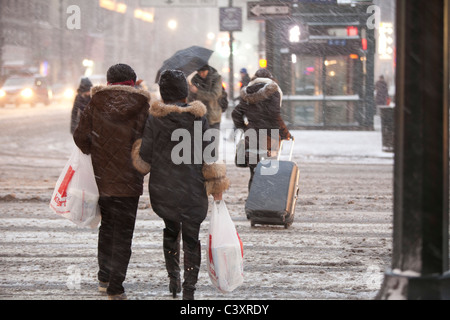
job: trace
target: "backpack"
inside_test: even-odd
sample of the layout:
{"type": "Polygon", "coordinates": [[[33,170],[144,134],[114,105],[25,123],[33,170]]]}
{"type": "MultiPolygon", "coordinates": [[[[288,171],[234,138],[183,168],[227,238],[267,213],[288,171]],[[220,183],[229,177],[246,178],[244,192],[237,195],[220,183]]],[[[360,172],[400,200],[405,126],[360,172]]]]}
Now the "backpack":
{"type": "Polygon", "coordinates": [[[222,112],[226,112],[226,111],[228,108],[228,95],[224,87],[222,85],[222,94],[218,101],[220,108],[221,106],[222,112]]]}

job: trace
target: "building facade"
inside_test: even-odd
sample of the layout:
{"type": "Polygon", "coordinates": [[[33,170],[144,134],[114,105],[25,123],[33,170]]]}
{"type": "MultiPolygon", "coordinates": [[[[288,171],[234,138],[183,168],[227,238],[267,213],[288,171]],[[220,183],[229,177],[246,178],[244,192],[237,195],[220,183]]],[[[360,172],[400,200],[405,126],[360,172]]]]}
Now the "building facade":
{"type": "Polygon", "coordinates": [[[82,76],[86,74],[104,74],[109,65],[119,62],[130,63],[138,70],[146,70],[146,60],[140,58],[145,50],[145,40],[152,34],[152,27],[153,17],[149,11],[138,7],[136,1],[126,0],[121,1],[109,0],[78,0],[74,1],[62,0],[6,0],[0,2],[0,22],[1,74],[2,78],[19,73],[39,73],[49,78],[50,82],[76,82],[82,76]]]}

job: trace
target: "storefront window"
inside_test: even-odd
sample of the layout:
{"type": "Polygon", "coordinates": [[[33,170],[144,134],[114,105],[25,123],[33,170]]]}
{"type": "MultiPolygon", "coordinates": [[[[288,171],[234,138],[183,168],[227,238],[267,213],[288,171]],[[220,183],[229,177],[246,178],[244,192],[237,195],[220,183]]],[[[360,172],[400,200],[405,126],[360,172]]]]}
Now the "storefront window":
{"type": "Polygon", "coordinates": [[[295,71],[294,76],[295,86],[293,94],[296,95],[322,95],[322,86],[321,82],[322,76],[322,69],[323,59],[319,57],[300,56],[294,66],[295,71]]]}
{"type": "Polygon", "coordinates": [[[296,124],[305,125],[351,125],[355,124],[356,108],[361,97],[355,93],[354,87],[358,87],[358,83],[355,82],[358,77],[360,58],[358,55],[340,55],[324,57],[300,55],[293,67],[292,78],[293,85],[291,94],[295,96],[294,101],[290,103],[291,108],[295,105],[295,110],[291,112],[290,117],[296,124]]]}

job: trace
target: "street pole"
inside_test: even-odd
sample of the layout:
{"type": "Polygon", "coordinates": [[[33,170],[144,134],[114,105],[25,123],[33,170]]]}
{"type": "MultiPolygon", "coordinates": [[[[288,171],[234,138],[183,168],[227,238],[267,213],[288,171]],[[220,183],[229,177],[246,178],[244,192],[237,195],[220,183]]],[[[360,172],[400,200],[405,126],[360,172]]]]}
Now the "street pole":
{"type": "Polygon", "coordinates": [[[448,243],[449,239],[449,122],[449,91],[449,37],[448,33],[449,21],[449,0],[426,1],[397,0],[397,72],[395,157],[394,180],[394,220],[392,269],[386,272],[383,285],[377,297],[379,299],[389,299],[432,300],[450,299],[450,284],[448,243]]]}
{"type": "MultiPolygon", "coordinates": [[[[234,101],[234,62],[233,47],[233,43],[234,39],[232,30],[229,33],[230,42],[229,43],[230,48],[229,67],[229,93],[231,98],[230,101],[234,101]]],[[[233,7],[233,0],[229,0],[229,8],[233,7]]]]}
{"type": "Polygon", "coordinates": [[[4,74],[3,67],[3,57],[4,37],[3,18],[4,6],[7,6],[3,3],[5,2],[0,2],[0,85],[2,84],[4,79],[3,78],[4,74]]]}
{"type": "Polygon", "coordinates": [[[366,29],[366,33],[368,44],[368,48],[366,57],[371,57],[366,60],[366,75],[365,88],[366,90],[364,94],[365,104],[365,118],[363,122],[365,127],[369,130],[374,130],[374,118],[376,111],[375,100],[374,102],[373,93],[375,89],[374,81],[375,77],[375,63],[374,58],[376,54],[376,50],[375,29],[366,29]]]}

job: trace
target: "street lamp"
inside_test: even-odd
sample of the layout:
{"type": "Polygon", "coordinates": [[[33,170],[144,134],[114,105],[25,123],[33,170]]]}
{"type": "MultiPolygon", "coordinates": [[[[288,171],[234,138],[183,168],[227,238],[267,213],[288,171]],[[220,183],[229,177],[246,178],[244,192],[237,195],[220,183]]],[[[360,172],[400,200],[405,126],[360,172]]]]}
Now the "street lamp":
{"type": "Polygon", "coordinates": [[[289,41],[293,43],[295,43],[300,42],[301,32],[300,28],[297,24],[297,26],[292,27],[289,32],[289,41]]]}
{"type": "Polygon", "coordinates": [[[177,21],[173,19],[171,20],[169,20],[168,25],[169,29],[174,30],[177,28],[177,21]]]}
{"type": "Polygon", "coordinates": [[[94,61],[88,59],[84,59],[82,63],[84,64],[82,65],[86,68],[85,72],[85,76],[91,76],[93,73],[94,61]]]}

